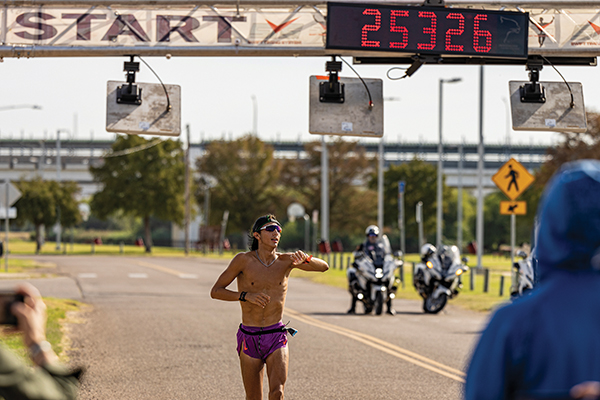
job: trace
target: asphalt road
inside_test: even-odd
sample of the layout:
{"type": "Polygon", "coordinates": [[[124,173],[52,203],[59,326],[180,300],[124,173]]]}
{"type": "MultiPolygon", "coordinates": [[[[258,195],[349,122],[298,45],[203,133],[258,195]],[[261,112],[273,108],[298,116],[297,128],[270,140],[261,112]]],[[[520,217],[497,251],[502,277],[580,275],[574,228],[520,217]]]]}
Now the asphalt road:
{"type": "MultiPolygon", "coordinates": [[[[69,326],[72,343],[71,362],[88,367],[80,399],[174,399],[244,399],[236,350],[235,334],[241,317],[238,304],[211,300],[209,292],[215,280],[227,265],[226,261],[195,258],[126,257],[106,256],[44,256],[37,259],[57,264],[62,277],[31,281],[46,296],[74,298],[92,305],[81,323],[69,326]]],[[[300,332],[289,340],[290,354],[289,378],[286,387],[286,399],[460,399],[466,367],[473,347],[488,315],[463,310],[450,305],[438,315],[423,315],[420,301],[395,300],[396,316],[346,315],[350,296],[343,290],[292,277],[290,282],[284,320],[300,332]]],[[[14,285],[14,281],[0,281],[0,288],[14,285]]]]}

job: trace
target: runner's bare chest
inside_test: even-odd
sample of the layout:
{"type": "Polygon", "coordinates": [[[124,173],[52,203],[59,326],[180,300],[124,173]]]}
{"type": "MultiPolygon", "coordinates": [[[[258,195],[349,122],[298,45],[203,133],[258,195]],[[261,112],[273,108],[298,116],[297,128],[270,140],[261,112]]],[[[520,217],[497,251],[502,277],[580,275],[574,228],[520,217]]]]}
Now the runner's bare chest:
{"type": "Polygon", "coordinates": [[[254,257],[250,257],[241,273],[238,277],[238,284],[243,290],[256,291],[282,291],[286,289],[290,270],[288,261],[281,259],[276,260],[273,264],[267,267],[260,262],[254,257]]]}

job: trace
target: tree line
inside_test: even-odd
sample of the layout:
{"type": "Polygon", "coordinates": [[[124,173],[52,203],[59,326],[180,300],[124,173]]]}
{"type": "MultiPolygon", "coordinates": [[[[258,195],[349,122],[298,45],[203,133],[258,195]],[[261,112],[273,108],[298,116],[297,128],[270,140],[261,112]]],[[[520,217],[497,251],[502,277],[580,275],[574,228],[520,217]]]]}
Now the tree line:
{"type": "MultiPolygon", "coordinates": [[[[282,237],[281,246],[301,247],[300,224],[287,220],[286,209],[293,202],[302,204],[309,215],[315,210],[321,210],[321,155],[323,143],[318,141],[305,143],[303,157],[274,158],[274,148],[254,136],[248,135],[232,141],[212,141],[203,150],[203,155],[195,160],[196,174],[191,182],[195,201],[202,210],[205,194],[210,193],[210,210],[209,225],[219,225],[224,212],[229,211],[228,233],[243,240],[256,217],[270,212],[279,216],[288,234],[282,237]]],[[[92,215],[104,219],[116,214],[141,219],[144,225],[144,243],[149,253],[152,247],[151,216],[182,225],[184,217],[184,147],[180,140],[145,139],[138,136],[118,136],[100,166],[90,166],[91,175],[101,188],[89,201],[92,215]]],[[[349,245],[362,239],[365,227],[377,222],[377,160],[367,155],[364,147],[355,141],[336,138],[327,143],[329,156],[330,240],[338,239],[349,245]]],[[[416,251],[418,231],[415,215],[417,202],[423,202],[423,221],[426,240],[435,241],[437,167],[415,157],[412,161],[388,167],[384,175],[384,232],[388,234],[393,244],[398,243],[398,181],[405,181],[405,218],[407,250],[416,251]]],[[[51,227],[58,219],[63,227],[74,227],[82,221],[78,208],[79,187],[73,182],[44,181],[39,177],[30,180],[22,179],[16,183],[23,196],[16,203],[19,225],[33,224],[35,231],[38,252],[41,246],[42,226],[51,227]]],[[[528,215],[517,217],[517,242],[529,242],[539,199],[544,187],[554,172],[565,162],[585,158],[600,158],[600,114],[588,113],[589,130],[585,133],[564,133],[559,145],[548,149],[548,159],[535,174],[535,182],[519,199],[527,202],[528,215]]],[[[499,215],[499,201],[506,200],[500,190],[486,196],[484,206],[485,250],[491,251],[510,240],[510,216],[499,215]]],[[[456,243],[458,228],[458,190],[443,183],[444,243],[456,243]]],[[[463,190],[463,244],[475,239],[476,198],[467,190],[463,190]]]]}

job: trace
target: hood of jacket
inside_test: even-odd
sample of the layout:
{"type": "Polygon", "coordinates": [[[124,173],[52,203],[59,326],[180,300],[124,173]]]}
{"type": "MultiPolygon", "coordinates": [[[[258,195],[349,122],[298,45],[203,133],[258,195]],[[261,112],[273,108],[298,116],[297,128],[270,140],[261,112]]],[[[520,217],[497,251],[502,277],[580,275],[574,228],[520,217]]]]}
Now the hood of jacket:
{"type": "Polygon", "coordinates": [[[537,242],[537,251],[539,273],[541,282],[553,272],[561,270],[576,271],[587,271],[596,270],[600,272],[600,161],[594,160],[581,160],[565,164],[554,176],[546,187],[538,210],[539,228],[537,242]]]}

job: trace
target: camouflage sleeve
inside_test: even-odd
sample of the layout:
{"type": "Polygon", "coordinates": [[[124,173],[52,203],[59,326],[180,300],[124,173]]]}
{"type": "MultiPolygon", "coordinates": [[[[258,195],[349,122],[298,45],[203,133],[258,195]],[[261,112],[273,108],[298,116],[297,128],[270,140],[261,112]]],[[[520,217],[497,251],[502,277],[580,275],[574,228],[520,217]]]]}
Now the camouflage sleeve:
{"type": "Polygon", "coordinates": [[[64,367],[59,365],[47,365],[42,368],[38,367],[33,368],[27,365],[20,360],[7,349],[0,346],[0,395],[6,399],[25,400],[41,399],[54,400],[73,400],[77,399],[80,378],[82,373],[81,369],[70,371],[64,367]]]}

